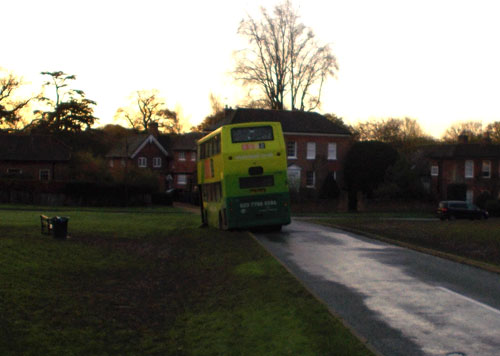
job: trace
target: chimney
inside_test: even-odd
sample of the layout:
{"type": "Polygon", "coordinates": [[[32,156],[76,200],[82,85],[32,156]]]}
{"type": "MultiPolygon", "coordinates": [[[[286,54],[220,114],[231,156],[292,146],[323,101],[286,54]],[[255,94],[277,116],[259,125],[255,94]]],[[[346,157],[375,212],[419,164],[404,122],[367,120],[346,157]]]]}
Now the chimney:
{"type": "Polygon", "coordinates": [[[157,122],[153,122],[149,124],[148,129],[149,133],[155,137],[156,138],[158,138],[159,135],[158,124],[157,122]]]}
{"type": "Polygon", "coordinates": [[[482,143],[485,144],[491,144],[492,142],[492,138],[491,140],[490,134],[487,130],[485,133],[484,131],[482,143]]]}
{"type": "Polygon", "coordinates": [[[462,131],[462,132],[458,137],[458,143],[463,144],[467,144],[468,142],[468,136],[466,131],[462,131]]]}
{"type": "Polygon", "coordinates": [[[232,119],[233,113],[234,115],[234,109],[233,111],[232,107],[228,107],[226,104],[224,111],[224,118],[228,120],[230,122],[232,119]]]}

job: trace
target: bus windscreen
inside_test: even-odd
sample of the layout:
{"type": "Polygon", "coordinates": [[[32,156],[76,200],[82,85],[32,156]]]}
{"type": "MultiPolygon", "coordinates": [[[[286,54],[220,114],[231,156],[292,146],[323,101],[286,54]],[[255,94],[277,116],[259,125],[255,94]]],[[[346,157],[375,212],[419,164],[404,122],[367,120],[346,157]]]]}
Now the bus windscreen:
{"type": "Polygon", "coordinates": [[[262,126],[258,127],[249,127],[231,128],[231,135],[232,143],[240,143],[258,141],[270,141],[274,139],[273,135],[273,131],[271,126],[262,126]]]}

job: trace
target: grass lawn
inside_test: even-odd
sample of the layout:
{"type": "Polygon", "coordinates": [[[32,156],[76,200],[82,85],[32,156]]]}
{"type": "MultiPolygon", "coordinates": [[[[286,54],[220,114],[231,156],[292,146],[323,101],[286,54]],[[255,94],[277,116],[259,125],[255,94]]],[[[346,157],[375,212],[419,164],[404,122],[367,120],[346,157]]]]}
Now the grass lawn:
{"type": "Polygon", "coordinates": [[[326,219],[316,220],[316,222],[351,229],[381,236],[407,243],[448,253],[500,267],[500,219],[496,218],[485,220],[457,220],[453,221],[392,219],[386,214],[382,215],[370,214],[343,214],[326,219]]]}
{"type": "Polygon", "coordinates": [[[34,207],[17,210],[2,205],[0,214],[0,355],[262,355],[366,355],[372,354],[319,303],[245,232],[223,232],[199,227],[199,217],[173,208],[147,209],[71,209],[57,211],[34,207]],[[39,214],[69,216],[69,240],[62,241],[40,234],[39,214]]]}

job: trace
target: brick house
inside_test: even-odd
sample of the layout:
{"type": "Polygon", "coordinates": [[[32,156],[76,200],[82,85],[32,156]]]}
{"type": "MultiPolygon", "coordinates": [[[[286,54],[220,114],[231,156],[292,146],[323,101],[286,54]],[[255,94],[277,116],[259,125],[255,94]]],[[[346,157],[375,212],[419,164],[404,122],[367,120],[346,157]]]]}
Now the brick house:
{"type": "Polygon", "coordinates": [[[157,173],[161,189],[166,189],[166,180],[168,169],[168,162],[169,154],[157,137],[153,134],[140,134],[127,137],[122,140],[107,153],[105,157],[110,170],[115,173],[122,172],[133,167],[141,169],[149,169],[157,173]]]}
{"type": "Polygon", "coordinates": [[[466,200],[472,202],[482,193],[489,193],[492,197],[496,199],[500,198],[500,145],[496,144],[492,144],[489,140],[479,143],[468,143],[467,136],[463,135],[459,137],[459,143],[434,146],[427,155],[430,161],[431,191],[436,198],[440,200],[466,200]]]}
{"type": "Polygon", "coordinates": [[[149,169],[157,174],[160,186],[160,190],[163,191],[174,188],[184,191],[190,191],[193,187],[193,179],[196,169],[196,143],[197,139],[201,138],[202,134],[198,133],[176,134],[159,134],[156,126],[153,126],[148,134],[139,134],[124,138],[119,144],[114,147],[106,154],[106,158],[109,169],[116,173],[132,167],[143,169],[149,169]]]}
{"type": "Polygon", "coordinates": [[[195,132],[191,132],[189,133],[169,136],[168,150],[171,154],[171,159],[169,162],[170,187],[191,192],[196,184],[196,171],[197,149],[196,142],[205,135],[203,133],[195,132]]]}
{"type": "Polygon", "coordinates": [[[343,164],[344,158],[351,145],[352,138],[350,130],[329,120],[322,115],[313,112],[268,110],[260,109],[247,109],[239,108],[234,110],[226,108],[225,119],[210,129],[212,130],[224,124],[230,124],[263,121],[277,121],[281,123],[287,148],[288,168],[288,174],[291,190],[296,190],[304,189],[319,192],[329,173],[333,176],[339,186],[343,185],[343,164]]]}
{"type": "Polygon", "coordinates": [[[69,162],[72,156],[71,149],[60,141],[55,138],[50,136],[34,135],[24,135],[2,134],[0,137],[0,177],[19,178],[29,180],[46,182],[53,181],[61,181],[66,180],[69,176],[69,162]]]}

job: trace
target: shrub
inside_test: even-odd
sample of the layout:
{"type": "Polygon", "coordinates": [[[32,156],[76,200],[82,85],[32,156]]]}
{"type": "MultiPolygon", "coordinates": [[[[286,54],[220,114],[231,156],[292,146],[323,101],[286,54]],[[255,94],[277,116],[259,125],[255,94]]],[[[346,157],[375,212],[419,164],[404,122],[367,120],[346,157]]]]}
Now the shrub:
{"type": "Polygon", "coordinates": [[[164,205],[171,206],[173,202],[172,195],[167,193],[159,192],[160,193],[156,193],[152,194],[152,203],[156,205],[164,205]]]}
{"type": "Polygon", "coordinates": [[[485,209],[489,212],[490,216],[500,216],[500,201],[498,200],[492,199],[485,202],[485,209]]]}
{"type": "Polygon", "coordinates": [[[332,172],[329,172],[324,181],[321,188],[320,194],[320,198],[325,199],[334,199],[338,198],[340,194],[340,190],[334,176],[332,172]]]}
{"type": "Polygon", "coordinates": [[[485,192],[482,192],[477,196],[475,200],[475,204],[479,207],[483,209],[487,208],[486,207],[487,202],[494,200],[491,195],[488,191],[483,191],[485,192]]]}

